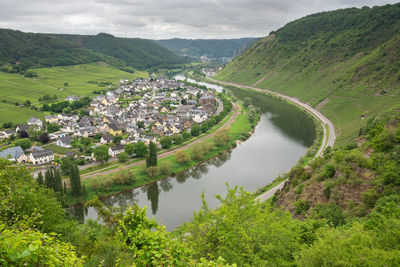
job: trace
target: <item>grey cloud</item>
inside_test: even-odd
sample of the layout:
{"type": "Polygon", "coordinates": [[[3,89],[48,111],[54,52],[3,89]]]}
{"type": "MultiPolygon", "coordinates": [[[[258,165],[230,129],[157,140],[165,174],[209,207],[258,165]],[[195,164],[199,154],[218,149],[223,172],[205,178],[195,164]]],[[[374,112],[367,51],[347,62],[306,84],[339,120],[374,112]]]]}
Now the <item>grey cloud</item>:
{"type": "Polygon", "coordinates": [[[392,0],[385,1],[373,0],[265,0],[129,0],[71,0],[65,1],[43,0],[1,0],[0,5],[0,27],[17,29],[25,31],[91,34],[106,32],[117,36],[130,37],[140,37],[153,39],[179,37],[184,38],[232,38],[248,36],[263,36],[292,20],[312,13],[356,6],[361,7],[365,5],[371,6],[397,2],[392,0]]]}

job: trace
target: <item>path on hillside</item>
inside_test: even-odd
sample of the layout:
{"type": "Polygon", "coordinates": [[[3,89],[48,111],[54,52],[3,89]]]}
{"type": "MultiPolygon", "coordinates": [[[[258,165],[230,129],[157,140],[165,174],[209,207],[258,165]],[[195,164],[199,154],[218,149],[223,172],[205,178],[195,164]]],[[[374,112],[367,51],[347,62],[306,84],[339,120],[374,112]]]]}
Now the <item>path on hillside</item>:
{"type": "MultiPolygon", "coordinates": [[[[233,113],[232,116],[217,130],[214,132],[210,134],[208,134],[184,146],[172,149],[158,155],[159,160],[160,159],[173,154],[177,151],[180,150],[184,150],[204,140],[213,136],[220,131],[230,126],[238,115],[239,111],[234,110],[236,109],[240,109],[240,106],[236,106],[232,109],[233,113]]],[[[91,173],[85,174],[81,176],[81,180],[83,180],[91,177],[105,175],[109,174],[114,173],[122,169],[126,169],[132,167],[142,164],[146,161],[142,160],[125,166],[121,166],[121,167],[103,171],[99,170],[95,171],[91,173]]]]}
{"type": "MultiPolygon", "coordinates": [[[[289,101],[305,109],[315,116],[321,123],[323,127],[323,140],[321,145],[319,149],[314,158],[321,156],[326,147],[330,146],[333,147],[336,138],[335,129],[332,122],[320,112],[312,107],[302,102],[295,98],[287,96],[283,94],[266,89],[262,89],[257,87],[244,85],[236,83],[221,81],[209,78],[212,82],[224,85],[228,85],[252,90],[260,92],[264,92],[280,97],[289,101]],[[329,132],[327,134],[327,126],[329,132]]],[[[281,183],[266,192],[265,192],[256,198],[257,200],[264,201],[273,196],[275,192],[284,187],[286,180],[281,183]]]]}

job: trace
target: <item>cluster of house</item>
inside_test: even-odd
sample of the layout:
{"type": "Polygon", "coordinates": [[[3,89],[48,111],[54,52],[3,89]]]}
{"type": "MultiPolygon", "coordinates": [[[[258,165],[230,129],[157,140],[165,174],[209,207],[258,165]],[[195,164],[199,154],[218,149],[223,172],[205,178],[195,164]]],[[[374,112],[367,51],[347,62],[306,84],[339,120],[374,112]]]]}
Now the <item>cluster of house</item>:
{"type": "Polygon", "coordinates": [[[220,67],[218,68],[202,68],[201,71],[206,77],[212,77],[216,75],[218,71],[222,69],[224,67],[220,67]]]}
{"type": "MultiPolygon", "coordinates": [[[[115,157],[123,150],[123,145],[142,141],[147,144],[151,141],[156,142],[157,137],[182,133],[185,129],[189,130],[194,123],[200,123],[217,114],[222,110],[222,104],[213,91],[204,90],[181,82],[162,78],[148,78],[144,79],[138,79],[130,83],[123,79],[118,89],[110,91],[105,94],[94,97],[88,110],[88,116],[79,117],[78,115],[61,114],[45,116],[45,122],[59,125],[60,131],[49,134],[50,140],[59,146],[69,148],[74,137],[92,137],[99,133],[102,133],[101,144],[112,143],[114,136],[123,134],[128,137],[121,141],[121,145],[110,147],[109,152],[110,156],[115,157]],[[152,131],[153,135],[144,134],[152,131]]],[[[0,158],[6,158],[22,163],[28,160],[35,164],[43,164],[54,160],[54,153],[49,149],[34,148],[28,158],[19,147],[12,147],[0,152],[0,158]]],[[[0,131],[0,138],[6,138],[21,131],[26,131],[30,128],[43,129],[43,122],[37,118],[30,118],[27,123],[19,125],[13,130],[0,131]]],[[[80,98],[73,96],[68,96],[68,101],[75,101],[80,98]]]]}

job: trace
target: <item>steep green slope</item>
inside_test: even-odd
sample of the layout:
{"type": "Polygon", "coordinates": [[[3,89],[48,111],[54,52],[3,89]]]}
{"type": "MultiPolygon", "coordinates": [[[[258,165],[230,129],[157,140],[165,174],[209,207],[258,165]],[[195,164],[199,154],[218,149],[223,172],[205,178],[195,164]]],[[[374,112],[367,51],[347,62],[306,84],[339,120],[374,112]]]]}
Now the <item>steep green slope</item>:
{"type": "Polygon", "coordinates": [[[205,55],[210,58],[231,58],[236,56],[242,53],[245,49],[253,44],[259,38],[251,38],[229,39],[187,39],[173,38],[175,39],[155,40],[155,42],[167,48],[173,52],[180,55],[186,55],[195,57],[199,57],[205,55]]]}
{"type": "Polygon", "coordinates": [[[4,29],[0,29],[0,62],[1,70],[11,72],[20,72],[30,67],[46,67],[70,65],[93,62],[98,61],[103,59],[102,56],[85,49],[73,43],[43,34],[25,33],[18,31],[4,29]]]}
{"type": "Polygon", "coordinates": [[[288,95],[297,97],[319,109],[329,117],[335,124],[338,136],[338,142],[342,143],[352,138],[365,123],[364,118],[383,114],[400,108],[400,45],[400,4],[371,8],[365,7],[361,9],[353,8],[315,14],[294,21],[259,41],[220,72],[216,78],[278,91],[288,95]]]}
{"type": "Polygon", "coordinates": [[[149,40],[134,38],[118,38],[108,34],[102,33],[96,35],[54,35],[60,38],[70,41],[80,46],[124,61],[128,65],[140,69],[145,69],[153,67],[167,67],[165,68],[173,67],[180,64],[186,63],[187,59],[176,55],[167,49],[149,40]]]}

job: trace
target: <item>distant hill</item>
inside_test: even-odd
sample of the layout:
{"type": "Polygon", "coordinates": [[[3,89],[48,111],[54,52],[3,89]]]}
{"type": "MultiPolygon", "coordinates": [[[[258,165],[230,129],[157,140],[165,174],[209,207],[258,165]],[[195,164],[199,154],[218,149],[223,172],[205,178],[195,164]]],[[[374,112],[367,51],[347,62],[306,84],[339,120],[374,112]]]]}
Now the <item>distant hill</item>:
{"type": "Polygon", "coordinates": [[[338,141],[341,142],[355,136],[359,128],[365,125],[365,118],[380,115],[400,108],[400,4],[375,7],[352,8],[314,14],[291,22],[275,32],[260,40],[238,57],[217,75],[217,79],[233,81],[238,83],[247,84],[278,91],[291,96],[295,96],[321,110],[333,120],[339,135],[338,141]]]}
{"type": "Polygon", "coordinates": [[[70,42],[54,37],[42,34],[28,33],[24,33],[20,31],[0,29],[0,63],[2,70],[7,70],[10,72],[20,72],[30,67],[45,67],[71,65],[98,61],[103,59],[101,55],[99,55],[70,42]]]}
{"type": "Polygon", "coordinates": [[[90,63],[98,61],[104,61],[123,70],[129,71],[133,71],[133,68],[141,69],[160,68],[173,68],[181,64],[188,62],[188,59],[174,54],[167,49],[149,40],[139,39],[118,38],[111,35],[102,33],[94,36],[86,35],[72,35],[29,33],[6,29],[0,29],[0,70],[8,72],[24,72],[26,69],[34,67],[44,67],[63,66],[90,63]]]}
{"type": "Polygon", "coordinates": [[[248,47],[258,40],[258,38],[225,39],[185,39],[173,38],[175,39],[155,40],[155,42],[167,48],[173,52],[180,55],[185,55],[193,57],[200,57],[205,55],[209,58],[232,58],[240,54],[248,47]]]}
{"type": "Polygon", "coordinates": [[[119,38],[105,33],[101,33],[97,35],[69,35],[63,34],[53,35],[60,38],[74,43],[80,46],[124,61],[128,65],[140,69],[146,69],[154,67],[164,67],[169,68],[189,61],[183,57],[176,55],[167,49],[149,40],[137,38],[119,38]]]}

